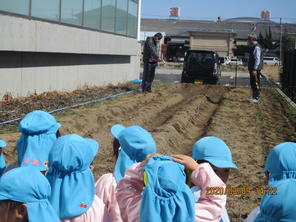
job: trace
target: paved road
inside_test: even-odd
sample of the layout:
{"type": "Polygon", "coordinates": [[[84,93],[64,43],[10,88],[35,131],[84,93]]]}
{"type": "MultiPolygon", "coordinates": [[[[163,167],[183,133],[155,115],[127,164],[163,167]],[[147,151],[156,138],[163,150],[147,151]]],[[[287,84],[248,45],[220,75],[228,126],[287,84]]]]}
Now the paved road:
{"type": "MultiPolygon", "coordinates": [[[[156,73],[155,80],[161,81],[180,82],[182,70],[180,69],[168,69],[160,68],[156,70],[156,73]]],[[[228,72],[222,72],[220,82],[221,85],[231,86],[235,86],[235,72],[231,72],[227,71],[228,72]]],[[[250,87],[249,77],[249,73],[247,72],[238,72],[237,74],[237,78],[236,85],[238,86],[250,87]]],[[[268,87],[272,87],[270,83],[264,79],[262,79],[261,85],[263,88],[268,87]]],[[[141,76],[142,78],[142,74],[141,72],[141,76]]]]}

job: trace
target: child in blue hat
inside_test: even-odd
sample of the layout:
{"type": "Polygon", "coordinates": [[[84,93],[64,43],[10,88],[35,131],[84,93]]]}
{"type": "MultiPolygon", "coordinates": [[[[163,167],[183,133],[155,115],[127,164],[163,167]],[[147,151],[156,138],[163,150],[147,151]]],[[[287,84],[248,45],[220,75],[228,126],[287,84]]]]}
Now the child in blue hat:
{"type": "Polygon", "coordinates": [[[121,211],[122,219],[127,222],[144,221],[158,222],[165,221],[172,221],[181,222],[185,221],[210,222],[219,222],[222,211],[226,203],[226,195],[206,195],[206,187],[225,187],[224,183],[213,171],[209,164],[199,164],[190,157],[185,155],[159,156],[159,154],[150,154],[144,162],[135,164],[127,170],[123,179],[118,183],[116,195],[121,211]],[[193,194],[186,183],[186,175],[183,168],[193,171],[191,178],[191,182],[197,186],[202,188],[201,198],[195,203],[193,194]]]}
{"type": "Polygon", "coordinates": [[[112,173],[106,174],[100,177],[96,184],[96,194],[102,199],[109,211],[112,217],[113,221],[117,222],[121,222],[122,220],[118,203],[115,195],[116,191],[117,184],[123,177],[127,169],[131,167],[135,163],[145,160],[147,154],[154,153],[156,152],[156,145],[154,140],[151,134],[140,126],[133,126],[126,128],[121,125],[115,125],[111,128],[111,132],[114,137],[113,148],[115,167],[113,174],[112,173]]]}
{"type": "Polygon", "coordinates": [[[285,142],[274,147],[268,155],[266,162],[265,169],[261,172],[266,174],[268,180],[268,184],[269,188],[266,191],[262,199],[259,207],[252,211],[246,220],[248,222],[296,222],[296,195],[295,191],[296,187],[296,143],[292,142],[285,142]]]}
{"type": "MultiPolygon", "coordinates": [[[[192,149],[192,158],[198,162],[198,164],[208,164],[213,169],[215,173],[223,182],[226,185],[229,175],[231,169],[239,169],[232,161],[232,156],[231,152],[229,148],[224,141],[214,136],[209,137],[205,137],[197,141],[194,145],[192,149]]],[[[196,202],[201,198],[202,198],[201,194],[201,190],[199,186],[195,186],[191,188],[193,190],[196,202]]],[[[225,207],[221,216],[221,222],[228,222],[230,221],[225,207]]]]}
{"type": "Polygon", "coordinates": [[[46,178],[38,171],[32,167],[22,167],[20,168],[13,169],[5,174],[0,178],[0,221],[9,222],[44,222],[48,221],[53,222],[60,222],[59,218],[54,210],[48,200],[49,194],[50,196],[51,188],[46,178]]]}
{"type": "Polygon", "coordinates": [[[1,177],[6,167],[6,164],[4,156],[2,152],[2,148],[6,147],[6,142],[2,140],[0,140],[0,177],[1,177]]]}
{"type": "Polygon", "coordinates": [[[22,119],[19,125],[18,129],[22,134],[16,144],[18,156],[18,160],[6,168],[5,172],[17,167],[21,167],[32,166],[37,168],[45,174],[48,169],[47,165],[48,161],[48,156],[52,146],[56,140],[59,135],[59,129],[61,126],[52,115],[48,113],[43,111],[38,110],[29,113],[22,119]]]}
{"type": "Polygon", "coordinates": [[[96,140],[84,138],[74,134],[59,137],[53,146],[49,156],[49,162],[50,168],[46,176],[48,179],[52,188],[52,192],[49,199],[51,203],[56,211],[62,222],[105,222],[112,221],[107,209],[99,197],[95,195],[94,177],[90,167],[97,152],[98,152],[99,146],[96,140]]]}

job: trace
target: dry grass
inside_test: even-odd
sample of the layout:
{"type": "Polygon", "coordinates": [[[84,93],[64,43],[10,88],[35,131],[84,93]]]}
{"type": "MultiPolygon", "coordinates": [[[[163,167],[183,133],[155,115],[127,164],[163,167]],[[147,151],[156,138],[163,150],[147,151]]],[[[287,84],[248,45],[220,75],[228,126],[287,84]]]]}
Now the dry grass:
{"type": "MultiPolygon", "coordinates": [[[[35,94],[25,97],[14,98],[10,95],[6,96],[2,102],[0,99],[0,122],[22,117],[26,114],[34,110],[41,110],[48,111],[63,107],[80,103],[104,97],[131,90],[139,89],[139,84],[129,82],[116,85],[111,85],[99,87],[93,87],[85,86],[70,92],[66,91],[55,91],[47,92],[39,94],[35,94]]],[[[4,126],[0,126],[0,132],[9,128],[7,124],[4,126]]],[[[13,127],[16,124],[12,124],[13,127]]]]}
{"type": "Polygon", "coordinates": [[[277,66],[268,65],[264,65],[264,67],[262,71],[263,74],[267,76],[270,80],[276,83],[279,83],[280,81],[280,73],[281,67],[277,66]]]}

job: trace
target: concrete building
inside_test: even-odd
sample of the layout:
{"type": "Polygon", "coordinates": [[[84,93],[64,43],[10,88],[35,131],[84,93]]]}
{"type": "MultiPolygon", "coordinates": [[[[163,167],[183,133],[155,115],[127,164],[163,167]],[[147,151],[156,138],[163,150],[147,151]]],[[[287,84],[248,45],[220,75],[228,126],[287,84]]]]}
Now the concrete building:
{"type": "Polygon", "coordinates": [[[219,55],[220,56],[233,56],[233,51],[231,50],[235,47],[234,43],[235,37],[236,34],[231,32],[190,32],[190,49],[195,50],[209,50],[216,51],[219,55]]]}
{"type": "Polygon", "coordinates": [[[18,0],[0,0],[0,100],[6,93],[10,93],[14,96],[25,96],[29,94],[55,90],[73,90],[85,85],[94,86],[103,85],[111,83],[115,84],[119,82],[128,81],[139,77],[139,65],[140,45],[138,41],[140,26],[140,0],[18,0]]]}
{"type": "Polygon", "coordinates": [[[243,17],[230,19],[214,21],[200,20],[163,19],[151,19],[143,18],[141,21],[141,30],[143,33],[156,32],[163,32],[174,42],[183,42],[187,44],[186,42],[190,42],[190,46],[194,49],[205,49],[217,51],[222,56],[227,55],[231,57],[233,53],[232,48],[236,45],[246,45],[247,35],[254,31],[258,36],[261,32],[263,35],[271,29],[273,39],[277,41],[280,37],[281,29],[282,27],[282,34],[284,34],[292,36],[296,31],[296,24],[289,24],[285,23],[281,25],[273,21],[260,19],[261,18],[243,17]]]}

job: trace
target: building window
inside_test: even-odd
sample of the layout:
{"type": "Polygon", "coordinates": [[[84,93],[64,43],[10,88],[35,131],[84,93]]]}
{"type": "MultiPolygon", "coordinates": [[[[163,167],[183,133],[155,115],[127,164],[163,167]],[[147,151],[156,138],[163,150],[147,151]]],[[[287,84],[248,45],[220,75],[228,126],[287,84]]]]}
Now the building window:
{"type": "Polygon", "coordinates": [[[74,25],[80,27],[84,27],[123,35],[131,37],[137,37],[138,13],[138,0],[0,0],[0,11],[4,11],[22,15],[29,17],[39,18],[50,21],[61,22],[61,23],[74,25]]]}
{"type": "Polygon", "coordinates": [[[82,18],[83,14],[82,10],[83,2],[82,0],[61,0],[62,2],[61,7],[62,5],[61,12],[61,22],[76,25],[82,25],[82,18]]]}
{"type": "Polygon", "coordinates": [[[128,4],[128,0],[117,0],[116,9],[116,33],[122,34],[126,35],[127,33],[127,16],[128,4]]]}
{"type": "Polygon", "coordinates": [[[34,17],[42,18],[44,19],[56,21],[59,21],[60,5],[60,0],[32,0],[32,4],[31,15],[34,17]]]}
{"type": "Polygon", "coordinates": [[[28,0],[0,0],[0,10],[1,10],[13,13],[25,15],[29,16],[29,9],[30,1],[28,0]]]}
{"type": "Polygon", "coordinates": [[[128,17],[128,30],[127,34],[130,36],[135,37],[137,36],[137,26],[138,20],[137,22],[138,14],[138,4],[137,0],[129,0],[128,17]]]}
{"type": "Polygon", "coordinates": [[[87,27],[95,29],[101,29],[101,0],[85,0],[84,3],[84,26],[87,27]]]}
{"type": "Polygon", "coordinates": [[[115,30],[115,0],[102,0],[102,25],[101,29],[105,31],[112,32],[116,31],[115,30]]]}

